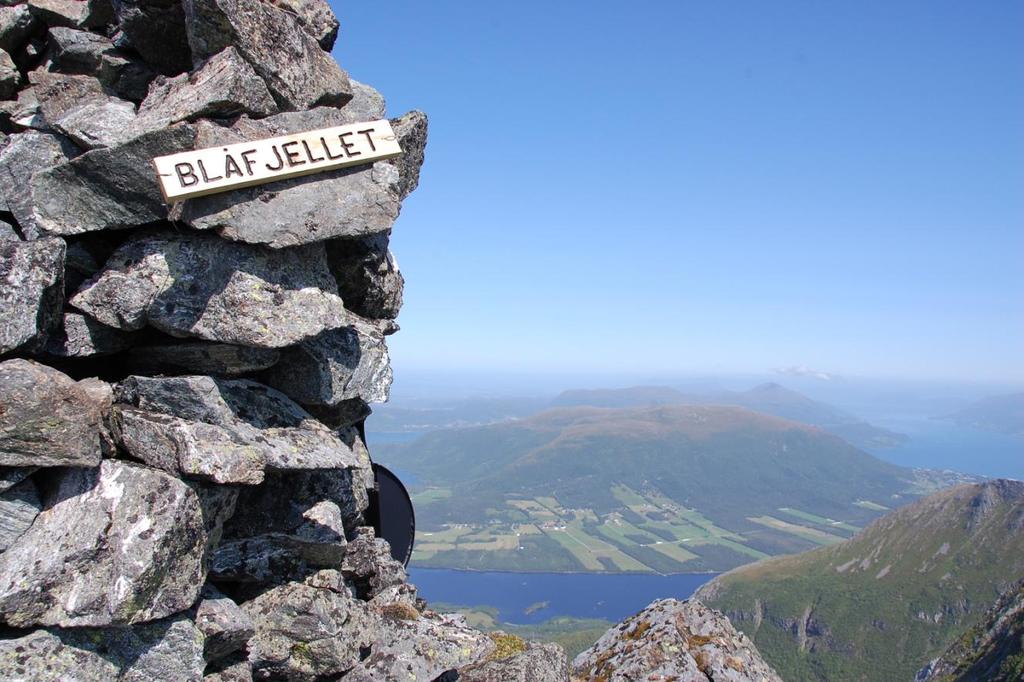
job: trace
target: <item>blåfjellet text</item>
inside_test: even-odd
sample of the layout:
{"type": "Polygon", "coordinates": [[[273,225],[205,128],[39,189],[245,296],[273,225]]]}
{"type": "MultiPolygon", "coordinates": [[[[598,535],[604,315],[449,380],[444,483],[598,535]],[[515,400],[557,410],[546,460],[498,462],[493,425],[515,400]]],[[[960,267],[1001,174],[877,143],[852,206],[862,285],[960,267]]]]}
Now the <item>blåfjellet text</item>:
{"type": "Polygon", "coordinates": [[[402,151],[388,120],[377,120],[217,147],[213,147],[153,158],[165,202],[171,203],[218,192],[400,156],[402,151]]]}

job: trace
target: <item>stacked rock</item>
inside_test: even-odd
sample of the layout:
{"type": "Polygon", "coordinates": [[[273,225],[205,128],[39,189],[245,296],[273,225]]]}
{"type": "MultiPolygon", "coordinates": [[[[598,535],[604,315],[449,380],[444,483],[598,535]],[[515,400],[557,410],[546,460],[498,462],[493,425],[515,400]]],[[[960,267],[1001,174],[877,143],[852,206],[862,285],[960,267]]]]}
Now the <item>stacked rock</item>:
{"type": "Polygon", "coordinates": [[[403,199],[416,188],[426,140],[427,118],[417,110],[390,120],[404,152],[399,158],[197,198],[166,206],[150,159],[177,152],[383,118],[385,100],[373,89],[350,79],[329,55],[339,24],[324,0],[0,0],[0,624],[0,678],[29,680],[472,679],[565,679],[566,659],[557,647],[528,645],[502,653],[499,638],[470,629],[461,618],[429,612],[365,517],[373,476],[361,426],[372,402],[387,400],[391,376],[385,337],[395,331],[404,283],[387,245],[403,199]]]}

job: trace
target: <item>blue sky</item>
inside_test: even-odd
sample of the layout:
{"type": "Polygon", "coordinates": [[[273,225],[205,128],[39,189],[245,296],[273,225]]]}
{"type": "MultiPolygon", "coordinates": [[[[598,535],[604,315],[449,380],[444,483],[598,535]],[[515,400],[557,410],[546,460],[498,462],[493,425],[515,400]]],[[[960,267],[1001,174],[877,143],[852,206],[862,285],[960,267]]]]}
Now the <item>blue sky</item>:
{"type": "Polygon", "coordinates": [[[927,2],[691,2],[343,3],[335,7],[343,28],[333,54],[353,77],[375,86],[386,96],[392,116],[417,107],[430,115],[430,137],[420,189],[406,201],[391,242],[407,281],[400,333],[390,343],[396,370],[670,374],[763,371],[797,364],[845,376],[1024,381],[1024,3],[1015,1],[927,2]]]}

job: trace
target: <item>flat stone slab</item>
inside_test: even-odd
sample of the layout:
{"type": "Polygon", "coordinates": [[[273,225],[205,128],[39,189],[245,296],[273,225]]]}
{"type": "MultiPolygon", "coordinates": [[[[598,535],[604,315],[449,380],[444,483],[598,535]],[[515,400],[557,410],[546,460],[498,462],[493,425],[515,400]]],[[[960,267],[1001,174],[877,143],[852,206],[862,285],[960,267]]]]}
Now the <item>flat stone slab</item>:
{"type": "Polygon", "coordinates": [[[162,233],[130,239],[111,256],[102,272],[73,297],[70,304],[107,325],[125,330],[138,330],[148,325],[177,337],[195,337],[206,340],[264,348],[277,348],[291,345],[345,323],[346,311],[328,267],[322,246],[314,245],[295,249],[271,250],[221,240],[212,235],[162,233]]]}
{"type": "MultiPolygon", "coordinates": [[[[338,237],[356,237],[389,231],[399,214],[402,181],[398,167],[390,161],[379,161],[374,163],[293,178],[192,199],[176,204],[170,213],[173,218],[201,230],[215,230],[226,239],[268,245],[278,248],[320,241],[338,237]]],[[[207,123],[199,124],[198,148],[212,147],[360,122],[346,109],[320,108],[307,111],[285,113],[258,120],[242,117],[228,128],[207,123]]]]}
{"type": "MultiPolygon", "coordinates": [[[[369,456],[364,444],[354,428],[332,430],[323,425],[282,393],[253,381],[216,379],[206,376],[155,378],[131,376],[117,386],[116,400],[150,414],[171,417],[181,421],[149,419],[146,429],[161,431],[188,452],[187,460],[202,459],[199,453],[213,445],[204,442],[202,433],[225,446],[234,442],[235,456],[262,462],[262,468],[277,471],[320,469],[356,469],[367,473],[370,468],[369,456]],[[171,436],[173,431],[190,436],[171,436]]],[[[144,418],[140,415],[136,421],[141,429],[144,418]]]]}
{"type": "Polygon", "coordinates": [[[90,151],[66,163],[35,173],[30,182],[35,221],[40,229],[53,234],[68,235],[110,229],[124,229],[167,218],[167,212],[151,162],[151,158],[192,148],[195,141],[195,128],[186,123],[138,136],[125,144],[90,151]]]}

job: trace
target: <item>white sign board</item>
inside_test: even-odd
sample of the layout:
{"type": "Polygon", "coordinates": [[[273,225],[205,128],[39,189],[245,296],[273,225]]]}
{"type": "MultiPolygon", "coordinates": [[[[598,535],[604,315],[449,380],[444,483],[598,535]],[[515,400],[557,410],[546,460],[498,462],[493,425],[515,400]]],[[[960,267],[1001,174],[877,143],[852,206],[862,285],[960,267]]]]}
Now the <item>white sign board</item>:
{"type": "Polygon", "coordinates": [[[377,120],[253,141],[178,153],[153,159],[165,201],[172,203],[190,198],[268,182],[396,157],[403,153],[388,120],[377,120]]]}

